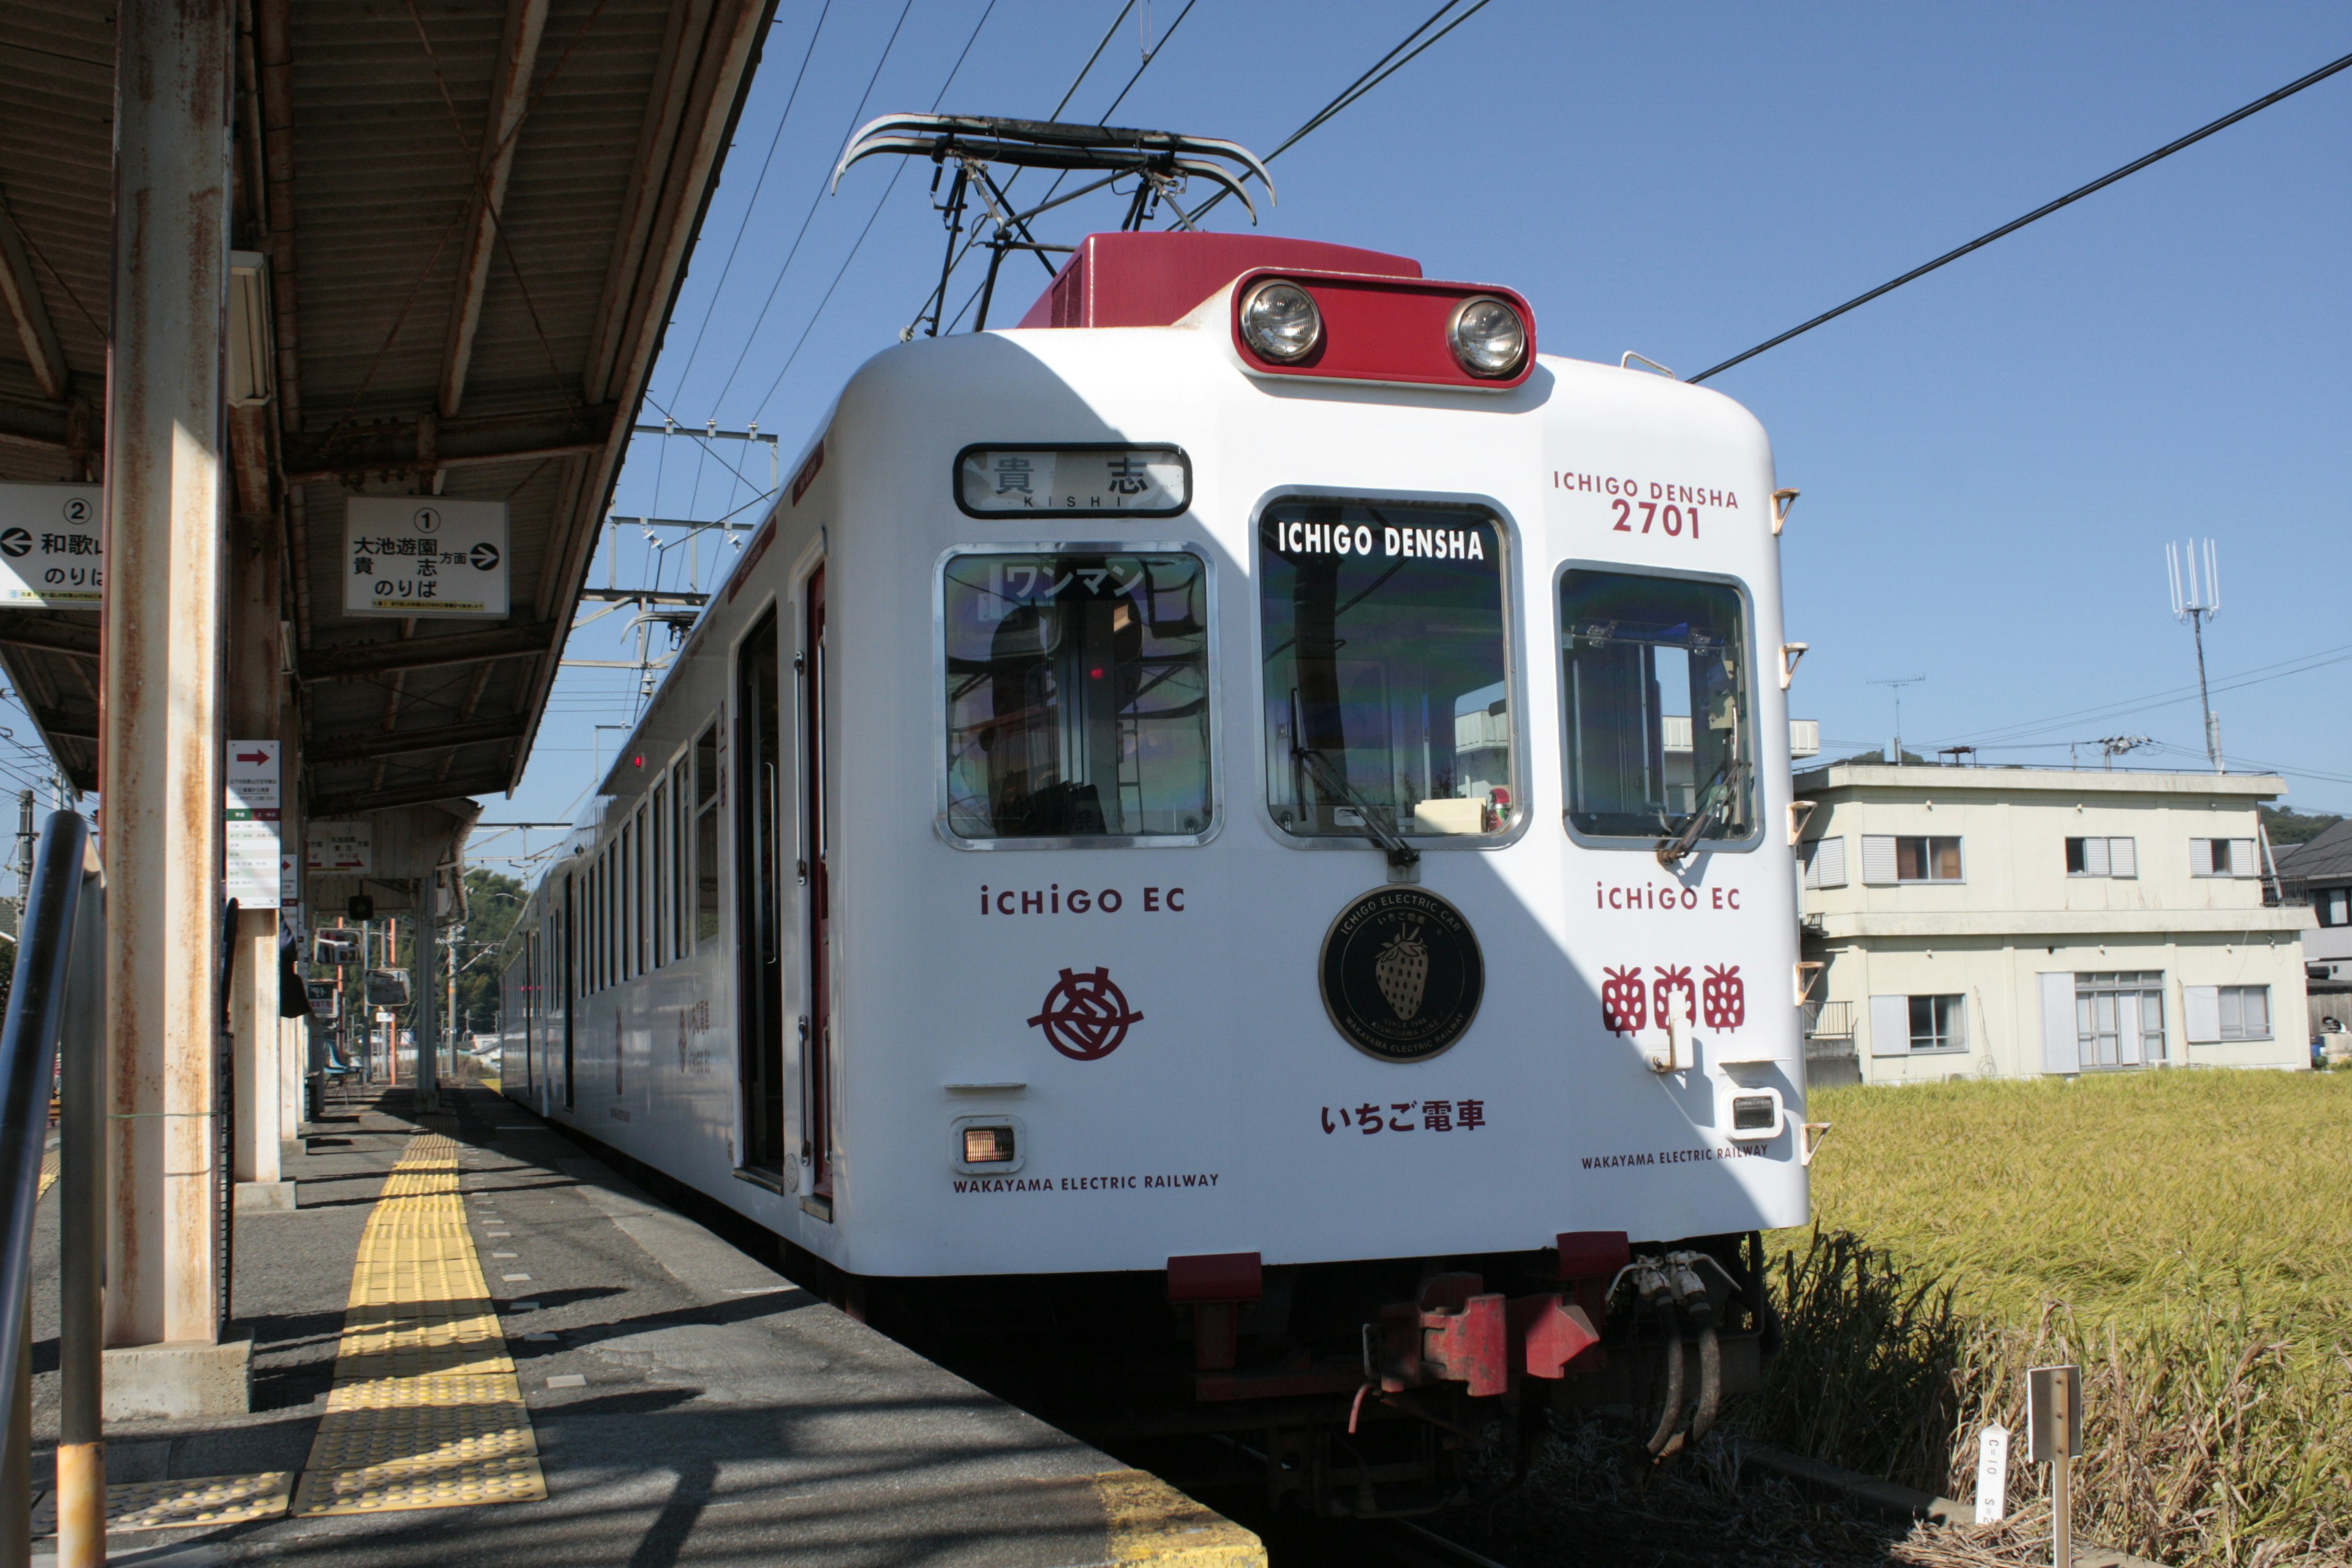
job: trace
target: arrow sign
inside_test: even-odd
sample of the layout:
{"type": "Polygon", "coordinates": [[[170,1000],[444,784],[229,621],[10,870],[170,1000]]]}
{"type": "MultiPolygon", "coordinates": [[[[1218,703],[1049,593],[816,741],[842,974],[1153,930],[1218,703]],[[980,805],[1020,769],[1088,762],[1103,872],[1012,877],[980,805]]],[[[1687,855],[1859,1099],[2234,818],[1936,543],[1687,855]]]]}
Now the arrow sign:
{"type": "Polygon", "coordinates": [[[265,750],[249,752],[239,752],[235,754],[235,760],[241,763],[249,763],[258,764],[266,764],[272,761],[271,754],[265,750]]]}

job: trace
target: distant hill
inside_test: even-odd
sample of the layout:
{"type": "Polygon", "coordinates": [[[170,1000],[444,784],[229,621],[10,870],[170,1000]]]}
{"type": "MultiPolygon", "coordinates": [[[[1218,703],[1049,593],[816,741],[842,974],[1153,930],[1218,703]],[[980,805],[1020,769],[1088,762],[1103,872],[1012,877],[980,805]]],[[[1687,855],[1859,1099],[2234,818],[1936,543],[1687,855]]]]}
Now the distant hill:
{"type": "Polygon", "coordinates": [[[2263,826],[2273,845],[2279,847],[2306,843],[2344,819],[2341,816],[2320,813],[2300,813],[2290,807],[2275,808],[2265,805],[2260,808],[2263,826]]]}

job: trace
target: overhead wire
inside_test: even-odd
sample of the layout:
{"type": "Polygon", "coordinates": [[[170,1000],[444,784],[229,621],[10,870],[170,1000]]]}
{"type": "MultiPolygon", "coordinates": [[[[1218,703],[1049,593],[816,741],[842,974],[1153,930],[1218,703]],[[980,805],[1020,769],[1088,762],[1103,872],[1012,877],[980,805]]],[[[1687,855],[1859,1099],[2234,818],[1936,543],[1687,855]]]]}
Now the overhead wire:
{"type": "MultiPolygon", "coordinates": [[[[754,417],[763,415],[871,232],[907,163],[900,159],[842,263],[754,411],[754,417]]],[[[997,0],[989,1],[930,105],[935,112],[962,68],[971,49],[994,10],[997,0]]]]}
{"type": "MultiPolygon", "coordinates": [[[[2193,700],[2200,689],[2191,683],[2053,715],[1947,737],[1948,741],[1958,743],[2002,744],[2093,721],[2123,717],[2193,700]]],[[[2288,658],[2212,679],[2207,687],[2210,692],[2228,692],[2352,660],[2352,644],[2288,658]]]]}
{"type": "MultiPolygon", "coordinates": [[[[1424,38],[1421,37],[1461,0],[1448,0],[1405,37],[1314,114],[1262,161],[1268,164],[1371,91],[1486,5],[1491,0],[1475,0],[1442,28],[1424,38]]],[[[1191,216],[1196,223],[1230,194],[1222,188],[1191,216]]]]}
{"type": "Polygon", "coordinates": [[[1832,321],[2194,144],[2352,66],[2352,55],[2347,55],[2191,132],[1872,289],[1689,378],[1692,384],[1699,383],[1832,321]]]}
{"type": "Polygon", "coordinates": [[[695,362],[758,204],[758,200],[776,156],[781,141],[830,11],[833,0],[824,0],[762,163],[745,204],[740,223],[709,296],[692,344],[672,386],[672,398],[677,397],[695,362]]]}
{"type": "MultiPolygon", "coordinates": [[[[824,198],[830,179],[829,166],[815,190],[762,305],[749,328],[745,330],[738,358],[710,406],[715,408],[724,398],[747,357],[810,228],[814,214],[824,198]]],[[[877,82],[892,52],[914,1],[906,1],[849,121],[845,138],[860,124],[877,82]]]]}

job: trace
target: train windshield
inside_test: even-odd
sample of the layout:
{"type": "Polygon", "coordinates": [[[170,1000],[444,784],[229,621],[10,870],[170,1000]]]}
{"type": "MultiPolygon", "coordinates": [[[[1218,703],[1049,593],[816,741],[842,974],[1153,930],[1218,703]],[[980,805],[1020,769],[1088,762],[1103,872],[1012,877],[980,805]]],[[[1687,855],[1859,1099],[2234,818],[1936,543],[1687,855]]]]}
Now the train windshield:
{"type": "Polygon", "coordinates": [[[1514,729],[1507,687],[1502,531],[1494,514],[1478,509],[1301,500],[1270,506],[1260,521],[1258,554],[1269,811],[1287,832],[1310,837],[1435,836],[1475,837],[1507,833],[1514,819],[1514,729]]]}
{"type": "Polygon", "coordinates": [[[1211,724],[1207,690],[1206,568],[1199,556],[1174,552],[1137,554],[1054,552],[956,555],[944,569],[947,816],[950,831],[966,839],[1105,839],[1199,836],[1211,823],[1211,724]]]}
{"type": "Polygon", "coordinates": [[[1563,574],[1559,589],[1570,823],[1583,836],[1641,839],[1737,840],[1753,832],[1756,778],[1748,654],[1741,595],[1728,584],[1574,569],[1563,574]]]}

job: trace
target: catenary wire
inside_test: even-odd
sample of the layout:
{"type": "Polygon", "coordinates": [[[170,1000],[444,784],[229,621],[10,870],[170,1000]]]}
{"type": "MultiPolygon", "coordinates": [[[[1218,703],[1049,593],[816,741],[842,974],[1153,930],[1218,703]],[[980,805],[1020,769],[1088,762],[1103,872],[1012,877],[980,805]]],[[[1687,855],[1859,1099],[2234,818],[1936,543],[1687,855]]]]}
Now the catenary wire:
{"type": "MultiPolygon", "coordinates": [[[[907,163],[902,158],[897,164],[853,245],[803,327],[798,339],[755,409],[754,417],[763,414],[871,232],[907,163]]],[[[990,0],[930,106],[934,112],[942,102],[994,9],[997,0],[990,0]]]]}
{"type": "MultiPolygon", "coordinates": [[[[738,358],[716,397],[709,404],[715,409],[731,388],[799,251],[830,183],[829,167],[811,199],[797,231],[759,312],[744,333],[738,358]]],[[[863,119],[867,102],[899,36],[914,0],[907,0],[851,117],[845,136],[853,132],[863,119]]]]}
{"type": "MultiPolygon", "coordinates": [[[[1477,0],[1427,38],[1420,37],[1460,0],[1448,1],[1405,37],[1403,40],[1320,109],[1264,159],[1269,164],[1320,127],[1354,104],[1456,27],[1490,4],[1490,0],[1477,0]]],[[[1191,216],[1195,223],[1222,202],[1229,193],[1222,188],[1191,216]]]]}
{"type": "Polygon", "coordinates": [[[705,311],[685,361],[672,386],[672,398],[677,397],[695,362],[736,258],[780,145],[782,135],[834,1],[824,0],[758,174],[747,198],[741,220],[706,305],[705,311]]]}
{"type": "Polygon", "coordinates": [[[2352,66],[2352,55],[2347,55],[2180,138],[1925,264],[1689,378],[1691,384],[1697,384],[1839,317],[2130,175],[2352,66]]]}

